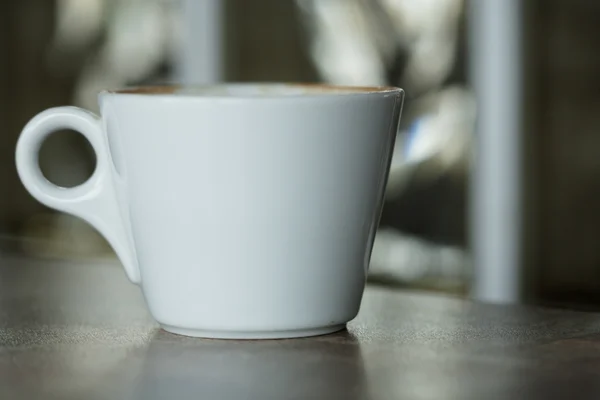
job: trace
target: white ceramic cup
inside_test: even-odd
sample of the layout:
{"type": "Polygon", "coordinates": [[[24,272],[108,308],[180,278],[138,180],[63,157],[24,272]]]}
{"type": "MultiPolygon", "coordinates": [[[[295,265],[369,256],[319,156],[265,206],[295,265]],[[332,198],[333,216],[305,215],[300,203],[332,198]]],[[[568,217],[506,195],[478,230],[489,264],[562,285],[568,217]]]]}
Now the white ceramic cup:
{"type": "Polygon", "coordinates": [[[218,338],[284,338],[324,334],[342,329],[358,312],[364,288],[373,241],[379,219],[403,97],[402,89],[382,87],[347,87],[280,84],[243,84],[206,87],[145,87],[103,92],[98,96],[102,118],[76,107],[51,108],[35,116],[24,129],[17,144],[16,157],[18,172],[25,187],[40,203],[86,220],[106,237],[119,257],[130,280],[141,287],[152,315],[165,330],[182,335],[218,338]],[[86,183],[70,189],[55,186],[43,177],[37,160],[39,148],[49,133],[66,128],[80,132],[93,145],[97,160],[96,170],[86,183]]]}

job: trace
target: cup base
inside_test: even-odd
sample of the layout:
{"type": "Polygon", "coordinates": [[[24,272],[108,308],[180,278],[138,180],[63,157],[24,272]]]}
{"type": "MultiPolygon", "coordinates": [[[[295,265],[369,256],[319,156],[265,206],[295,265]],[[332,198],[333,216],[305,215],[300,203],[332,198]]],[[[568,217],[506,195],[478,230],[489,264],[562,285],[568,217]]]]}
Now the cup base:
{"type": "Polygon", "coordinates": [[[252,340],[265,339],[276,339],[297,338],[324,335],[336,332],[345,329],[346,324],[339,324],[330,326],[311,329],[288,330],[278,331],[223,331],[201,330],[183,328],[167,325],[161,325],[162,329],[170,333],[183,336],[214,339],[252,340]]]}

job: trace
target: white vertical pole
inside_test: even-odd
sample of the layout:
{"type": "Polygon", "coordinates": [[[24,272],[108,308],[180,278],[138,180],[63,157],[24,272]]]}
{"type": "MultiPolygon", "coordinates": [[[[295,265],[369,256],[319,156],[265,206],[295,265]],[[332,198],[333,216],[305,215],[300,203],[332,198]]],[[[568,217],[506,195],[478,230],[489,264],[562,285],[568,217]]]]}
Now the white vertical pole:
{"type": "Polygon", "coordinates": [[[224,51],[223,28],[224,15],[223,0],[181,0],[182,41],[177,59],[177,80],[185,84],[210,84],[222,81],[224,77],[224,51]]]}
{"type": "Polygon", "coordinates": [[[516,303],[523,299],[524,273],[522,263],[522,211],[523,205],[521,185],[522,171],[522,86],[522,0],[470,0],[469,4],[470,76],[478,101],[478,120],[475,155],[472,172],[471,199],[471,242],[475,269],[472,295],[475,300],[499,303],[516,303]]]}

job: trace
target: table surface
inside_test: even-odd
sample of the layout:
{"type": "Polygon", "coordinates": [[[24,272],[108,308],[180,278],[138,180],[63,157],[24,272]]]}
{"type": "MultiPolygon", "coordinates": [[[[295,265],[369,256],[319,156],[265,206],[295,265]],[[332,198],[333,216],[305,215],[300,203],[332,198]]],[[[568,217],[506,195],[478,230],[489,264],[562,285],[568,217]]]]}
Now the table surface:
{"type": "Polygon", "coordinates": [[[0,258],[0,399],[262,399],[551,399],[600,398],[600,315],[537,308],[483,305],[443,296],[370,287],[366,291],[360,313],[345,332],[308,339],[257,341],[202,340],[172,335],[159,330],[147,312],[139,289],[129,283],[120,267],[111,263],[48,262],[0,258]]]}

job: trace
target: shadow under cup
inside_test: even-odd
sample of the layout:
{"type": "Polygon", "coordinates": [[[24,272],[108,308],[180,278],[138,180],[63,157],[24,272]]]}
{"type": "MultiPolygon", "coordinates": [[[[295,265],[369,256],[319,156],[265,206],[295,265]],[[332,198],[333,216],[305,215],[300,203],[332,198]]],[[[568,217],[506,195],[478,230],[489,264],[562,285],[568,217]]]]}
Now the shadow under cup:
{"type": "Polygon", "coordinates": [[[305,399],[364,398],[368,392],[361,349],[356,339],[349,332],[340,332],[324,339],[305,341],[301,340],[292,345],[286,342],[276,341],[255,342],[191,341],[184,339],[172,339],[163,334],[156,335],[148,349],[138,375],[136,388],[131,395],[133,398],[146,399],[183,398],[196,394],[205,399],[275,399],[292,398],[305,399]]]}
{"type": "Polygon", "coordinates": [[[85,219],[103,234],[116,251],[131,281],[141,286],[152,315],[167,331],[192,336],[227,338],[274,338],[318,335],[342,329],[358,312],[381,208],[404,93],[399,88],[357,88],[320,85],[250,84],[195,87],[173,87],[138,88],[103,92],[99,98],[101,117],[71,106],[45,110],[27,124],[17,144],[17,166],[22,181],[31,194],[46,205],[85,219]],[[43,179],[35,156],[46,136],[57,129],[75,129],[87,138],[97,154],[97,169],[89,181],[73,189],[59,188],[43,179]]]}

